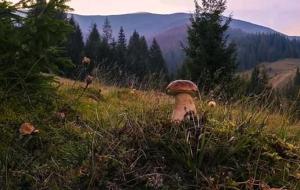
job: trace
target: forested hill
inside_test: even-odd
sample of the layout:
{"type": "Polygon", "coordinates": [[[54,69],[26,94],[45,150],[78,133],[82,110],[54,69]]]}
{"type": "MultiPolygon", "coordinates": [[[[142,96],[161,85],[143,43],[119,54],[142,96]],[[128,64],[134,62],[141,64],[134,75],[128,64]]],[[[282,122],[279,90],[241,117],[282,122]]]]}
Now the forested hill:
{"type": "MultiPolygon", "coordinates": [[[[186,27],[189,23],[190,14],[186,13],[163,14],[141,13],[132,13],[134,14],[113,15],[103,16],[99,15],[93,16],[88,16],[73,14],[75,19],[79,24],[85,37],[89,33],[92,24],[95,23],[100,27],[102,26],[106,18],[110,20],[112,27],[114,36],[117,37],[120,28],[122,25],[125,31],[127,35],[130,35],[136,30],[142,35],[146,36],[147,38],[151,38],[161,34],[171,29],[176,28],[182,26],[186,27]]],[[[251,23],[239,20],[233,19],[231,24],[231,28],[235,29],[239,29],[244,32],[251,33],[272,33],[277,32],[269,28],[251,23]]]]}
{"type": "MultiPolygon", "coordinates": [[[[96,23],[100,29],[107,17],[112,25],[113,35],[116,39],[121,26],[124,28],[127,41],[135,30],[146,37],[149,43],[155,37],[160,45],[169,68],[171,72],[176,70],[184,61],[184,53],[181,46],[185,44],[187,27],[189,23],[190,14],[184,13],[178,13],[165,15],[146,13],[137,13],[133,14],[116,15],[102,16],[91,16],[73,15],[80,26],[85,38],[90,31],[92,23],[96,23]]],[[[251,68],[259,63],[267,61],[268,62],[275,61],[284,58],[300,58],[299,42],[293,41],[299,39],[299,37],[291,37],[281,34],[276,31],[266,27],[239,20],[233,19],[230,25],[230,29],[228,33],[231,39],[236,43],[238,51],[238,59],[239,69],[243,70],[251,68]]]]}
{"type": "Polygon", "coordinates": [[[300,58],[300,41],[290,39],[278,33],[272,34],[250,34],[239,36],[232,36],[232,41],[237,44],[238,60],[240,64],[240,69],[243,70],[251,69],[252,68],[259,63],[266,62],[272,62],[280,60],[286,58],[300,58]]]}

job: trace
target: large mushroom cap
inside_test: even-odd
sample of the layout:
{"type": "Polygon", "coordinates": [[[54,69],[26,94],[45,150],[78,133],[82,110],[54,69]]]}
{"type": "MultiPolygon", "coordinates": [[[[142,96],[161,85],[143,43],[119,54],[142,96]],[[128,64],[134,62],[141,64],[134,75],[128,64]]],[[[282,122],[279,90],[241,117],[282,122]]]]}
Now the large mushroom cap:
{"type": "Polygon", "coordinates": [[[167,86],[166,90],[167,94],[172,95],[176,95],[180,93],[187,93],[191,95],[195,95],[198,91],[198,86],[191,81],[187,80],[177,80],[172,82],[167,86]]]}

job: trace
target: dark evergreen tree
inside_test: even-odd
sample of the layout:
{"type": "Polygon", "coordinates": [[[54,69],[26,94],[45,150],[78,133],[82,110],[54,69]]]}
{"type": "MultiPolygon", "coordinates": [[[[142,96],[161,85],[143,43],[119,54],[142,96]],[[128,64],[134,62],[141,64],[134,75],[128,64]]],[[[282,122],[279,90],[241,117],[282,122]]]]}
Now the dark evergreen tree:
{"type": "Polygon", "coordinates": [[[224,20],[221,14],[225,11],[226,0],[202,0],[202,5],[200,6],[196,0],[195,3],[196,10],[190,20],[192,25],[188,29],[188,45],[185,49],[187,57],[184,68],[188,69],[189,77],[186,72],[182,75],[190,79],[199,84],[206,87],[206,90],[212,89],[219,85],[226,86],[231,82],[236,69],[235,56],[235,50],[234,45],[227,42],[227,37],[225,33],[228,29],[231,18],[224,20]]]}
{"type": "Polygon", "coordinates": [[[118,41],[116,47],[116,52],[117,62],[119,70],[119,76],[123,78],[126,72],[127,68],[125,68],[126,62],[127,47],[126,38],[123,27],[121,27],[119,32],[118,41]]]}
{"type": "Polygon", "coordinates": [[[102,60],[102,58],[99,54],[101,49],[101,38],[97,28],[97,25],[93,23],[91,31],[87,39],[85,47],[85,55],[91,59],[91,64],[88,69],[87,72],[91,72],[93,68],[99,64],[102,60]]]}
{"type": "Polygon", "coordinates": [[[151,72],[149,69],[150,68],[149,63],[149,52],[147,42],[144,36],[142,36],[139,41],[138,52],[137,57],[139,61],[137,65],[137,69],[136,73],[139,78],[141,79],[147,75],[152,73],[151,72]]]}
{"type": "MultiPolygon", "coordinates": [[[[106,43],[105,51],[104,49],[103,51],[107,53],[106,64],[106,73],[108,73],[111,75],[110,78],[115,80],[113,81],[115,82],[119,82],[119,80],[121,80],[119,73],[118,59],[117,56],[117,43],[116,43],[114,38],[113,37],[110,44],[106,43]]],[[[104,43],[106,42],[104,39],[104,43]]]]}
{"type": "Polygon", "coordinates": [[[18,100],[27,102],[34,106],[38,99],[42,97],[45,103],[47,97],[51,96],[53,87],[52,82],[53,77],[46,76],[41,73],[56,73],[61,66],[71,62],[64,56],[64,47],[69,32],[71,32],[71,27],[65,20],[57,18],[57,12],[63,13],[69,10],[65,0],[52,0],[50,1],[39,1],[36,3],[33,1],[24,2],[15,7],[5,1],[0,1],[1,16],[0,23],[0,92],[1,99],[0,102],[7,98],[18,97],[18,100]],[[18,15],[19,11],[23,11],[28,10],[22,16],[18,15]]]}
{"type": "Polygon", "coordinates": [[[129,41],[128,47],[128,51],[126,65],[127,74],[133,77],[135,77],[139,80],[141,80],[144,78],[146,70],[147,67],[145,63],[145,59],[147,59],[147,53],[146,53],[147,49],[147,45],[145,39],[140,38],[140,35],[135,30],[129,41]]]}
{"type": "Polygon", "coordinates": [[[290,108],[292,112],[291,111],[292,115],[293,116],[297,119],[299,119],[300,115],[300,75],[299,68],[297,68],[295,77],[294,78],[290,83],[290,84],[286,86],[287,87],[283,89],[283,94],[286,99],[287,99],[286,102],[289,103],[290,108]]]}
{"type": "Polygon", "coordinates": [[[151,73],[158,74],[163,74],[167,76],[167,69],[165,61],[163,57],[162,52],[159,45],[156,40],[155,38],[154,38],[151,46],[149,52],[149,69],[151,73]]]}
{"type": "Polygon", "coordinates": [[[110,22],[108,18],[109,17],[106,17],[103,27],[103,38],[106,42],[110,44],[110,42],[111,44],[113,39],[112,28],[110,22]]]}
{"type": "Polygon", "coordinates": [[[29,16],[33,16],[38,17],[38,16],[43,14],[44,10],[45,10],[47,5],[47,1],[45,0],[36,0],[36,4],[31,8],[33,9],[30,9],[28,14],[29,16]]]}
{"type": "Polygon", "coordinates": [[[83,39],[82,33],[80,27],[75,21],[73,16],[72,16],[69,21],[70,25],[73,27],[73,31],[69,36],[66,48],[67,50],[67,52],[72,61],[74,65],[72,69],[65,69],[67,76],[74,78],[78,77],[78,72],[74,72],[80,70],[81,61],[83,57],[84,44],[83,39]]]}
{"type": "Polygon", "coordinates": [[[124,52],[125,51],[127,47],[126,42],[126,38],[125,33],[123,27],[121,27],[119,33],[118,40],[117,44],[118,48],[124,52]]]}
{"type": "Polygon", "coordinates": [[[263,62],[273,62],[281,59],[288,58],[300,58],[300,41],[291,40],[282,34],[275,33],[271,34],[250,34],[237,36],[233,36],[231,40],[238,45],[237,52],[237,61],[239,65],[239,70],[245,70],[250,69],[263,62]]]}
{"type": "Polygon", "coordinates": [[[257,90],[256,91],[258,82],[260,79],[260,72],[259,67],[255,67],[252,72],[249,85],[248,89],[248,93],[251,94],[251,93],[255,94],[257,90]]]}
{"type": "Polygon", "coordinates": [[[263,93],[267,93],[268,90],[270,90],[268,83],[269,82],[267,72],[265,68],[261,68],[257,66],[257,68],[256,66],[252,72],[250,82],[248,88],[248,94],[251,95],[259,95],[263,93]]]}

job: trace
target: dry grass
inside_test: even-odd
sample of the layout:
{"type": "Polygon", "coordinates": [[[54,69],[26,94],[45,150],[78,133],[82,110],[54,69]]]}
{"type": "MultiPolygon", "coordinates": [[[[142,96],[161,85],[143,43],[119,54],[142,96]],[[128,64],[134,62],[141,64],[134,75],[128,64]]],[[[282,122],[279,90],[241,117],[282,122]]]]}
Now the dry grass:
{"type": "Polygon", "coordinates": [[[0,128],[1,139],[0,148],[2,153],[0,157],[0,185],[8,189],[24,188],[31,189],[248,189],[261,189],[265,183],[273,187],[286,187],[293,190],[299,188],[300,182],[297,178],[300,168],[299,148],[300,136],[299,127],[290,122],[288,113],[273,113],[266,107],[253,104],[248,100],[242,100],[238,102],[229,104],[217,102],[218,107],[212,108],[207,105],[208,99],[203,97],[195,99],[198,112],[207,114],[199,124],[192,121],[187,121],[180,126],[172,124],[169,120],[174,102],[173,98],[161,92],[155,91],[143,91],[105,86],[97,82],[93,83],[88,89],[84,90],[85,84],[80,82],[75,83],[66,79],[58,78],[61,85],[58,89],[60,97],[57,101],[56,109],[44,118],[27,118],[40,129],[40,133],[31,136],[19,137],[17,123],[8,127],[4,121],[0,128]],[[67,115],[66,120],[60,121],[53,117],[53,113],[65,108],[67,115]]]}

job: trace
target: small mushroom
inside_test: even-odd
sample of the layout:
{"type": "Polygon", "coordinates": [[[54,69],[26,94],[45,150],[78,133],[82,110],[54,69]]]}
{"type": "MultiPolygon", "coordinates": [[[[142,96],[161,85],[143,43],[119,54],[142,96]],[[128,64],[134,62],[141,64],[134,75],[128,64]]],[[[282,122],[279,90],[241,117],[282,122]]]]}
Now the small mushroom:
{"type": "Polygon", "coordinates": [[[26,135],[30,135],[34,133],[38,133],[40,131],[36,129],[35,128],[31,123],[23,123],[20,128],[19,130],[20,134],[24,136],[26,135]]]}
{"type": "Polygon", "coordinates": [[[187,113],[191,113],[195,114],[197,113],[195,103],[194,105],[193,96],[194,96],[198,93],[198,89],[197,85],[190,81],[186,80],[176,80],[169,84],[166,89],[168,95],[176,96],[175,97],[175,106],[173,110],[171,121],[176,123],[180,123],[184,120],[187,113]]]}
{"type": "Polygon", "coordinates": [[[82,61],[82,64],[87,65],[89,65],[91,62],[90,58],[86,57],[84,57],[82,61]]]}

